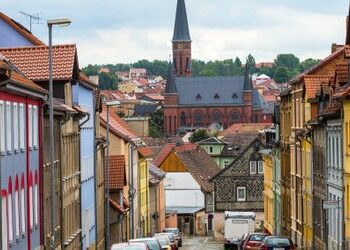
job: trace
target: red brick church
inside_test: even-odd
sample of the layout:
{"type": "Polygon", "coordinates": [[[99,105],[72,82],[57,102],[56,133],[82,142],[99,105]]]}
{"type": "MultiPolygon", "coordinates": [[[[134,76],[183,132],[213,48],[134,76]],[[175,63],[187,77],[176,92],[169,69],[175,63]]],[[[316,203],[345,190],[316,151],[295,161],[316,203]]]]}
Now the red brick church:
{"type": "Polygon", "coordinates": [[[168,135],[174,135],[180,130],[192,129],[199,127],[205,127],[211,124],[217,123],[226,128],[234,123],[267,122],[271,122],[266,113],[262,96],[257,91],[253,89],[248,68],[245,68],[245,76],[221,77],[192,77],[191,50],[191,45],[192,41],[190,35],[185,4],[184,0],[178,0],[175,21],[175,27],[172,41],[173,45],[173,63],[169,65],[168,77],[165,91],[164,114],[164,119],[165,133],[168,135]]]}

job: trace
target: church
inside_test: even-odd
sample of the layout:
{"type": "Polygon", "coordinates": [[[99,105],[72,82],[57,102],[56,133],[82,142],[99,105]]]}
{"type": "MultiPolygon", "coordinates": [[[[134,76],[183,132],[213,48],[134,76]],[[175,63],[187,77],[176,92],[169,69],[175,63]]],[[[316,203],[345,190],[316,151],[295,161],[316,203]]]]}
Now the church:
{"type": "Polygon", "coordinates": [[[266,110],[265,102],[259,92],[253,89],[252,82],[249,74],[249,70],[246,66],[244,76],[220,77],[192,77],[192,53],[191,48],[192,44],[186,11],[185,0],[178,0],[175,19],[175,24],[172,42],[173,56],[173,63],[169,64],[168,74],[165,92],[164,109],[164,122],[165,134],[169,136],[177,134],[179,131],[204,127],[213,124],[220,124],[224,129],[235,123],[271,123],[271,110],[266,110]]]}

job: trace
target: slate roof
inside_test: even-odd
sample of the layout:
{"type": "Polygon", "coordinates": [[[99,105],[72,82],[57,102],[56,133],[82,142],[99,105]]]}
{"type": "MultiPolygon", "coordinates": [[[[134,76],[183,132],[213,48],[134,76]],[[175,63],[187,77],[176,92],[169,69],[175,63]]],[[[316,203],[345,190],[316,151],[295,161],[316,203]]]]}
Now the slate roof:
{"type": "Polygon", "coordinates": [[[236,76],[234,77],[176,77],[175,82],[178,95],[178,104],[181,105],[201,106],[206,105],[206,106],[227,105],[240,105],[243,103],[243,99],[244,77],[240,76],[236,76]]]}
{"type": "MultiPolygon", "coordinates": [[[[2,48],[0,49],[0,53],[1,53],[13,63],[25,76],[34,81],[49,81],[49,48],[46,46],[34,46],[32,47],[2,48]]],[[[74,75],[74,69],[78,70],[77,52],[75,44],[70,45],[57,45],[53,46],[53,76],[54,80],[69,80],[73,79],[74,75]]],[[[78,74],[76,77],[79,78],[78,74]]]]}
{"type": "Polygon", "coordinates": [[[149,168],[149,182],[153,184],[157,184],[158,183],[163,179],[165,178],[166,174],[166,173],[159,168],[151,164],[149,168]]]}
{"type": "Polygon", "coordinates": [[[174,32],[172,41],[191,41],[191,40],[188,23],[187,15],[186,11],[185,0],[178,0],[177,3],[174,32]]]}
{"type": "Polygon", "coordinates": [[[176,152],[176,154],[192,176],[198,183],[200,185],[203,192],[212,192],[215,186],[211,183],[209,183],[209,179],[218,173],[220,169],[212,157],[199,147],[191,150],[176,152]]]}
{"type": "Polygon", "coordinates": [[[134,108],[135,110],[134,115],[137,116],[142,116],[142,117],[151,115],[156,110],[159,105],[157,104],[136,104],[134,108]]]}
{"type": "Polygon", "coordinates": [[[6,15],[4,13],[0,12],[0,19],[4,20],[5,22],[13,28],[19,33],[33,44],[33,45],[38,46],[45,45],[44,43],[35,36],[27,29],[22,25],[16,21],[12,19],[6,15]]]}
{"type": "Polygon", "coordinates": [[[176,93],[177,91],[175,82],[174,73],[174,68],[172,63],[169,63],[168,68],[167,78],[165,90],[165,93],[176,93]]]}
{"type": "Polygon", "coordinates": [[[110,156],[110,169],[109,174],[110,172],[110,177],[109,188],[112,189],[123,189],[123,188],[126,184],[125,162],[125,159],[124,155],[114,155],[110,156]]]}
{"type": "Polygon", "coordinates": [[[222,151],[220,155],[222,157],[238,157],[255,139],[259,137],[257,132],[246,132],[244,133],[240,133],[227,137],[223,138],[227,143],[227,144],[222,151]]]}
{"type": "Polygon", "coordinates": [[[258,91],[254,89],[253,92],[253,99],[252,97],[253,103],[253,108],[256,109],[263,109],[263,114],[272,114],[274,111],[274,104],[265,100],[263,96],[258,91]]]}

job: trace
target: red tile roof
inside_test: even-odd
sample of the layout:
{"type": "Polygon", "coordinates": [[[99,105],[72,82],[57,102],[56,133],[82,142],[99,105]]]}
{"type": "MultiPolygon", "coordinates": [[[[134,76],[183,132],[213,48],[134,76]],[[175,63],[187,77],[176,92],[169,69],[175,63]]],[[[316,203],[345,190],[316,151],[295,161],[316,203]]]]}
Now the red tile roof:
{"type": "Polygon", "coordinates": [[[112,155],[114,156],[110,156],[110,175],[109,188],[112,189],[123,189],[123,188],[126,184],[125,162],[125,158],[124,155],[112,155]]]}
{"type": "MultiPolygon", "coordinates": [[[[46,46],[36,46],[31,47],[5,48],[0,48],[0,52],[13,63],[25,76],[34,81],[49,81],[49,48],[46,46]]],[[[74,76],[74,68],[78,69],[77,52],[75,45],[54,45],[53,48],[53,74],[54,80],[71,80],[74,76]]]]}
{"type": "Polygon", "coordinates": [[[330,76],[320,75],[307,75],[304,77],[305,87],[305,95],[306,99],[313,98],[314,98],[321,87],[321,85],[328,85],[330,80],[330,76]]]}
{"type": "Polygon", "coordinates": [[[220,133],[220,136],[224,136],[224,137],[232,135],[239,133],[250,132],[255,132],[257,133],[262,130],[272,127],[272,124],[260,123],[242,123],[238,124],[234,124],[229,127],[220,133]]]}
{"type": "MultiPolygon", "coordinates": [[[[117,136],[119,136],[124,139],[127,140],[136,139],[137,137],[135,134],[125,121],[116,114],[116,108],[114,107],[110,107],[110,131],[117,136]]],[[[107,108],[104,104],[103,106],[103,110],[101,114],[100,115],[100,121],[102,126],[106,128],[107,118],[107,108]]]]}
{"type": "Polygon", "coordinates": [[[28,30],[22,25],[1,12],[0,13],[0,19],[4,20],[5,22],[13,28],[19,33],[32,43],[32,44],[36,46],[40,46],[45,45],[44,43],[35,36],[28,30]]]}
{"type": "Polygon", "coordinates": [[[120,202],[117,202],[113,200],[110,198],[109,200],[110,206],[118,212],[123,214],[126,213],[125,209],[123,209],[119,203],[120,202]]]}
{"type": "Polygon", "coordinates": [[[10,71],[7,72],[11,72],[11,74],[7,73],[7,77],[11,77],[10,78],[11,83],[19,86],[20,87],[28,89],[45,95],[48,93],[45,89],[36,84],[32,81],[26,78],[23,74],[13,67],[9,61],[0,54],[0,68],[3,68],[10,71]]]}
{"type": "Polygon", "coordinates": [[[145,158],[149,158],[153,157],[154,153],[153,149],[151,148],[153,147],[140,147],[139,149],[138,147],[138,152],[145,158]]]}

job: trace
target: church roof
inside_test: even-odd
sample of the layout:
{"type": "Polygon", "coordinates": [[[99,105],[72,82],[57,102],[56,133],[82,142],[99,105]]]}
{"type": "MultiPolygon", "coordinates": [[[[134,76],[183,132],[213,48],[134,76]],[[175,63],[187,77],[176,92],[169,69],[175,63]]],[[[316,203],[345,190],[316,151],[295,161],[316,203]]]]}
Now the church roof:
{"type": "Polygon", "coordinates": [[[185,0],[178,0],[177,3],[174,32],[173,37],[173,41],[191,41],[188,23],[187,15],[186,11],[185,0]]]}
{"type": "Polygon", "coordinates": [[[181,105],[203,106],[204,105],[208,106],[212,105],[214,106],[221,105],[241,105],[243,102],[243,97],[244,77],[238,76],[240,77],[234,76],[236,77],[176,77],[175,80],[176,89],[178,94],[178,104],[181,105]]]}

